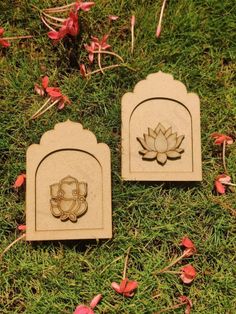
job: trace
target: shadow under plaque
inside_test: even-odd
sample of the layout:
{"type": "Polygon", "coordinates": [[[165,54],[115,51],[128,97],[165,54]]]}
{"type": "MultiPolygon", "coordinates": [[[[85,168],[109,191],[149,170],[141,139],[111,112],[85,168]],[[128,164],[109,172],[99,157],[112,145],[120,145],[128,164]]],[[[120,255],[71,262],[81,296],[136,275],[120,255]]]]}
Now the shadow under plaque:
{"type": "Polygon", "coordinates": [[[200,120],[200,104],[199,97],[193,93],[188,93],[184,84],[174,79],[172,75],[160,72],[148,75],[147,79],[139,82],[135,87],[133,92],[126,93],[122,98],[122,179],[127,180],[154,181],[202,181],[201,153],[200,120]]]}
{"type": "Polygon", "coordinates": [[[27,226],[26,237],[27,240],[56,240],[112,238],[112,232],[111,185],[111,170],[110,151],[108,146],[102,142],[98,144],[95,135],[88,130],[83,129],[82,124],[69,121],[56,124],[54,130],[47,131],[42,137],[39,144],[34,144],[29,147],[27,151],[27,176],[26,199],[26,222],[27,226]]]}

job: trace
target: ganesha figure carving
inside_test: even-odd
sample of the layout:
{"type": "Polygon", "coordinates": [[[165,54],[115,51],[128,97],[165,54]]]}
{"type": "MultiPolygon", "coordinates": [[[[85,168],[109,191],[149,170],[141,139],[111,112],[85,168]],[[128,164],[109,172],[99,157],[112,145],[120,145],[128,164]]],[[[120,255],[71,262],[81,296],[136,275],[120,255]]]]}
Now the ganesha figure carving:
{"type": "Polygon", "coordinates": [[[70,220],[72,222],[76,222],[78,217],[82,216],[87,211],[88,205],[86,200],[87,192],[87,183],[83,182],[80,182],[75,178],[71,176],[67,176],[61,180],[57,183],[50,185],[50,193],[51,197],[50,202],[50,209],[53,216],[60,219],[62,221],[70,220]]]}

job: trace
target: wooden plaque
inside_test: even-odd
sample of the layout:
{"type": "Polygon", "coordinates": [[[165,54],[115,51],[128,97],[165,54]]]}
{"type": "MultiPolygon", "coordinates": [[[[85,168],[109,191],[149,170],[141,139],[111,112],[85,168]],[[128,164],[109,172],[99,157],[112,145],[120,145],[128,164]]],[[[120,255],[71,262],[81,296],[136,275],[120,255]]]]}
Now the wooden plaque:
{"type": "Polygon", "coordinates": [[[174,79],[172,75],[159,71],[158,73],[150,74],[147,79],[140,82],[135,86],[133,93],[130,92],[125,94],[122,99],[122,179],[127,180],[158,181],[202,181],[201,156],[200,119],[200,104],[199,97],[193,93],[188,93],[184,84],[174,79]]]}
{"type": "Polygon", "coordinates": [[[112,232],[111,187],[111,170],[110,151],[108,146],[102,142],[98,144],[95,136],[92,132],[83,129],[82,125],[78,123],[69,121],[56,124],[54,129],[47,132],[43,135],[39,144],[34,144],[29,147],[27,151],[27,176],[26,199],[26,222],[27,226],[26,237],[27,240],[55,240],[112,238],[112,232]]]}

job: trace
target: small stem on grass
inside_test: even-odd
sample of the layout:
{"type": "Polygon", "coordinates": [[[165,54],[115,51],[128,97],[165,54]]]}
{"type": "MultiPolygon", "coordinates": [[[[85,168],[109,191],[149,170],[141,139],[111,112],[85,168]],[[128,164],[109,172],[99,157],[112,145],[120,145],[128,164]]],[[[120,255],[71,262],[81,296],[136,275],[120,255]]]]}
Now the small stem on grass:
{"type": "Polygon", "coordinates": [[[8,37],[4,37],[1,39],[8,40],[13,40],[22,39],[33,38],[33,36],[31,35],[27,35],[25,36],[20,36],[8,37]]]}
{"type": "Polygon", "coordinates": [[[236,184],[228,182],[224,182],[223,184],[225,185],[232,186],[236,186],[236,184]]]}
{"type": "Polygon", "coordinates": [[[75,5],[75,2],[73,2],[73,3],[59,7],[57,7],[45,9],[42,11],[50,12],[65,11],[66,11],[71,8],[71,7],[75,5]],[[64,10],[65,9],[67,10],[64,10]]]}
{"type": "Polygon", "coordinates": [[[45,108],[46,105],[50,102],[51,98],[48,98],[46,102],[38,109],[40,110],[38,110],[32,115],[30,119],[34,119],[35,116],[44,108],[45,108]]]}
{"type": "Polygon", "coordinates": [[[105,54],[112,55],[116,57],[124,63],[124,59],[120,56],[117,54],[113,52],[102,50],[98,51],[93,51],[93,53],[98,54],[105,54]]]}
{"type": "Polygon", "coordinates": [[[132,55],[134,51],[134,31],[135,21],[135,17],[136,16],[132,15],[131,20],[131,51],[132,55]]]}
{"type": "Polygon", "coordinates": [[[58,21],[63,23],[66,19],[54,17],[48,14],[43,11],[42,10],[42,14],[49,18],[53,20],[58,21]]]}
{"type": "Polygon", "coordinates": [[[227,175],[227,171],[225,158],[226,144],[226,140],[224,140],[223,145],[222,155],[223,163],[224,170],[227,175]]]}
{"type": "Polygon", "coordinates": [[[162,21],[165,7],[166,3],[166,0],[164,0],[162,6],[160,15],[158,24],[156,32],[156,37],[160,37],[161,29],[162,21]]]}
{"type": "Polygon", "coordinates": [[[104,74],[104,72],[101,65],[101,58],[100,47],[99,45],[98,58],[98,64],[100,71],[101,69],[102,74],[104,74]]]}
{"type": "Polygon", "coordinates": [[[12,243],[9,244],[0,255],[0,260],[1,260],[4,254],[15,244],[26,237],[26,234],[25,233],[23,234],[12,242],[12,243]]]}
{"type": "Polygon", "coordinates": [[[52,31],[56,32],[56,30],[49,25],[45,20],[43,16],[41,14],[41,19],[44,24],[52,31]]]}
{"type": "Polygon", "coordinates": [[[60,100],[61,99],[58,99],[56,100],[52,103],[46,108],[44,110],[40,112],[36,115],[33,115],[35,116],[31,119],[36,119],[37,118],[43,114],[47,111],[52,107],[57,104],[60,100]]]}
{"type": "MultiPolygon", "coordinates": [[[[131,70],[136,72],[136,70],[124,63],[122,64],[116,64],[105,67],[103,67],[103,71],[106,70],[107,70],[119,67],[125,67],[131,70]]],[[[86,73],[85,76],[85,77],[89,77],[90,75],[95,74],[101,72],[101,70],[100,69],[90,72],[86,73]]]]}
{"type": "Polygon", "coordinates": [[[166,273],[168,269],[175,265],[176,264],[186,256],[188,256],[189,252],[189,250],[186,250],[181,256],[174,260],[167,266],[161,270],[155,272],[152,274],[156,275],[160,273],[166,273]]]}
{"type": "Polygon", "coordinates": [[[130,250],[132,248],[129,247],[127,251],[127,252],[124,265],[123,274],[123,281],[126,277],[127,269],[128,265],[128,261],[130,250]]]}
{"type": "Polygon", "coordinates": [[[44,20],[49,24],[60,28],[62,25],[61,24],[50,21],[47,17],[44,17],[44,20]]]}

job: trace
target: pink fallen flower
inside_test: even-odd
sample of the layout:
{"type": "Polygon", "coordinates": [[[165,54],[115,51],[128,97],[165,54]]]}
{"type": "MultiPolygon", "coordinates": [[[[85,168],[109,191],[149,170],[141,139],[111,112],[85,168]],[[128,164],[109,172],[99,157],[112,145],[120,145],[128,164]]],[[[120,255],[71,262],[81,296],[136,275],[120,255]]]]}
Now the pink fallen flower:
{"type": "Polygon", "coordinates": [[[231,182],[231,177],[225,174],[220,174],[222,175],[217,176],[215,182],[215,188],[217,192],[221,194],[225,194],[226,190],[225,185],[232,185],[230,184],[231,182]]]}
{"type": "Polygon", "coordinates": [[[181,242],[181,246],[185,247],[184,253],[185,255],[185,257],[189,257],[196,253],[197,252],[196,248],[194,244],[188,237],[184,237],[181,242]]]}
{"type": "Polygon", "coordinates": [[[215,141],[214,144],[219,145],[223,144],[225,142],[229,145],[233,144],[233,138],[224,134],[219,133],[215,132],[211,134],[211,137],[216,140],[215,141]]]}
{"type": "Polygon", "coordinates": [[[183,282],[187,284],[191,283],[195,278],[197,274],[196,270],[195,269],[192,265],[188,264],[190,265],[183,266],[181,269],[181,273],[180,277],[183,282]]]}
{"type": "Polygon", "coordinates": [[[182,304],[186,304],[185,314],[190,314],[192,306],[193,306],[191,299],[186,296],[180,296],[179,299],[182,304]]]}
{"type": "Polygon", "coordinates": [[[26,179],[26,175],[22,173],[23,174],[18,175],[17,180],[16,178],[14,185],[12,186],[16,189],[20,187],[24,184],[26,179]]]}
{"type": "Polygon", "coordinates": [[[89,306],[83,305],[81,305],[77,306],[73,314],[94,314],[94,311],[93,310],[97,305],[100,301],[102,297],[102,296],[103,295],[99,294],[93,298],[89,306]]]}
{"type": "Polygon", "coordinates": [[[95,45],[95,48],[98,48],[100,50],[105,50],[111,47],[107,42],[109,35],[107,34],[103,36],[101,40],[100,41],[97,37],[91,36],[91,37],[95,45]]]}
{"type": "Polygon", "coordinates": [[[126,278],[122,280],[120,284],[115,283],[117,282],[112,282],[111,286],[117,293],[121,294],[126,297],[132,297],[134,295],[134,291],[138,288],[138,282],[136,281],[130,281],[126,278]]]}
{"type": "MultiPolygon", "coordinates": [[[[0,45],[5,48],[9,47],[10,46],[10,42],[4,39],[5,38],[0,38],[0,45]]],[[[3,36],[4,32],[4,29],[2,28],[0,28],[0,37],[3,36]]]]}

